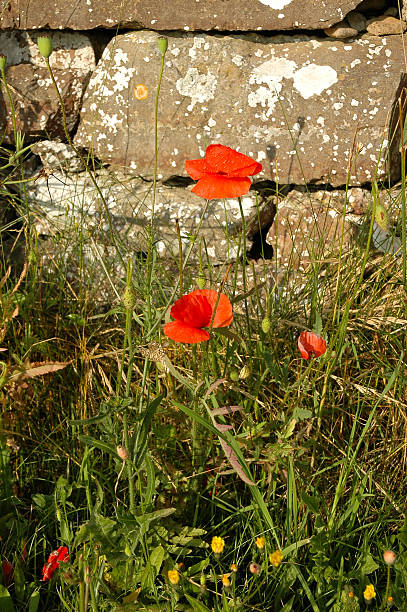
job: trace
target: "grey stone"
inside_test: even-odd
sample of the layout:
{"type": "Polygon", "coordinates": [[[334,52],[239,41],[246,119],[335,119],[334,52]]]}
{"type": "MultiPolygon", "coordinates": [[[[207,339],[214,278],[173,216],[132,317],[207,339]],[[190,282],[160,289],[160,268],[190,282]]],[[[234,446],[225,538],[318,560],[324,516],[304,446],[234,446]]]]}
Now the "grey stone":
{"type": "MultiPolygon", "coordinates": [[[[399,148],[397,130],[393,139],[389,138],[389,119],[402,87],[405,83],[403,49],[397,37],[379,39],[365,35],[352,42],[322,40],[303,35],[262,37],[256,34],[223,36],[217,35],[170,34],[160,97],[158,166],[159,178],[185,174],[185,160],[203,157],[207,145],[216,142],[235,148],[263,164],[263,173],[255,178],[278,179],[280,184],[327,183],[337,186],[347,183],[350,168],[349,185],[356,186],[384,176],[389,172],[393,180],[399,176],[399,148]],[[390,161],[386,169],[388,152],[390,161]]],[[[148,177],[152,176],[154,160],[154,111],[155,93],[161,60],[157,47],[158,33],[143,31],[120,35],[108,45],[89,83],[75,140],[76,144],[87,148],[102,161],[148,177]],[[140,83],[150,92],[144,99],[135,99],[133,92],[140,83]]]]}
{"type": "Polygon", "coordinates": [[[46,170],[54,170],[76,172],[83,170],[83,164],[71,146],[65,143],[54,141],[43,140],[33,144],[30,151],[39,156],[43,165],[46,170]]]}
{"type": "MultiPolygon", "coordinates": [[[[7,56],[6,77],[15,109],[17,129],[25,134],[26,141],[46,134],[50,137],[64,137],[64,132],[58,99],[44,60],[40,54],[36,42],[38,33],[22,32],[0,32],[0,52],[7,56]]],[[[71,132],[77,122],[83,93],[91,72],[96,66],[94,53],[89,37],[79,33],[57,33],[51,34],[54,50],[50,57],[50,63],[64,102],[66,112],[68,128],[71,132]]],[[[4,85],[0,86],[0,129],[5,131],[5,142],[14,142],[11,109],[4,85]]]]}
{"type": "Polygon", "coordinates": [[[263,30],[312,29],[328,27],[344,18],[347,13],[358,5],[358,0],[327,0],[309,3],[302,0],[251,0],[249,3],[245,0],[174,0],[165,3],[160,0],[119,0],[76,0],[74,4],[57,0],[16,0],[6,3],[4,10],[0,12],[0,28],[21,29],[49,28],[56,29],[68,28],[82,30],[97,28],[152,28],[156,30],[263,30]]]}
{"type": "Polygon", "coordinates": [[[364,12],[379,11],[386,8],[386,4],[387,0],[361,0],[363,1],[358,4],[358,7],[357,7],[359,11],[364,12]]]}
{"type": "Polygon", "coordinates": [[[371,19],[367,22],[367,31],[371,34],[376,36],[399,35],[406,31],[407,25],[405,21],[395,18],[395,17],[383,15],[383,16],[376,17],[371,19]]]}
{"type": "Polygon", "coordinates": [[[362,32],[366,30],[367,20],[365,16],[358,11],[352,11],[347,15],[346,20],[350,26],[359,32],[362,32]]]}
{"type": "Polygon", "coordinates": [[[328,28],[324,29],[325,34],[330,37],[335,38],[343,39],[358,36],[358,30],[350,26],[348,22],[342,19],[342,21],[328,28]]]}
{"type": "Polygon", "coordinates": [[[397,7],[393,6],[385,10],[384,15],[392,16],[395,17],[399,17],[399,11],[397,7]]]}

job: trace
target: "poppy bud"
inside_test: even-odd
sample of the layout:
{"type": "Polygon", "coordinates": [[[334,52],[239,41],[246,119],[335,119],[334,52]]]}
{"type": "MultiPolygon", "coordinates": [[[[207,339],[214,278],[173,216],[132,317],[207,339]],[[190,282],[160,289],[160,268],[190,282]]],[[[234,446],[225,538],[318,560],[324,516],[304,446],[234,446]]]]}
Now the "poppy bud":
{"type": "Polygon", "coordinates": [[[127,450],[123,447],[121,446],[117,446],[117,453],[120,458],[124,461],[125,461],[129,458],[129,454],[127,450]]]}
{"type": "Polygon", "coordinates": [[[396,559],[396,554],[391,550],[386,550],[383,555],[384,560],[387,565],[392,565],[395,563],[396,559]]]}
{"type": "Polygon", "coordinates": [[[196,283],[199,289],[204,289],[206,283],[206,279],[204,275],[203,277],[203,274],[199,274],[197,278],[196,279],[196,283]]]}
{"type": "Polygon", "coordinates": [[[164,56],[167,50],[168,46],[168,39],[165,37],[159,37],[157,41],[158,48],[162,56],[164,56]]]}
{"type": "Polygon", "coordinates": [[[231,380],[235,382],[237,382],[239,378],[239,374],[236,370],[232,370],[229,375],[231,380]]]}
{"type": "Polygon", "coordinates": [[[270,331],[271,323],[269,318],[267,317],[265,317],[262,321],[261,325],[262,329],[262,331],[266,334],[270,331]]]}
{"type": "Polygon", "coordinates": [[[48,59],[51,54],[53,49],[52,46],[52,41],[50,37],[48,36],[39,36],[37,39],[37,44],[41,55],[46,59],[48,59]]]}
{"type": "Polygon", "coordinates": [[[387,231],[389,228],[389,217],[388,213],[386,209],[382,204],[378,203],[376,204],[375,213],[375,219],[376,223],[383,231],[387,231]]]}
{"type": "Polygon", "coordinates": [[[249,568],[250,572],[255,575],[259,575],[261,572],[261,565],[253,562],[251,564],[250,562],[249,568]]]}
{"type": "Polygon", "coordinates": [[[4,54],[0,54],[0,71],[3,72],[4,72],[5,68],[6,68],[7,58],[4,54]]]}

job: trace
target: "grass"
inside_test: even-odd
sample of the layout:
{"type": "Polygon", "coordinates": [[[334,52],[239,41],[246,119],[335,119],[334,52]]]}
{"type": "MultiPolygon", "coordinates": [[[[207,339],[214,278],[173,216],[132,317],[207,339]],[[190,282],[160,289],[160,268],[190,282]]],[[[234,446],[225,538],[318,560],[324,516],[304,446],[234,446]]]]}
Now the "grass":
{"type": "MultiPolygon", "coordinates": [[[[370,250],[378,193],[375,183],[365,224],[350,253],[341,248],[344,224],[329,254],[323,236],[311,246],[310,261],[300,289],[287,283],[282,291],[273,283],[277,262],[261,261],[265,283],[253,273],[246,257],[245,232],[227,238],[239,248],[238,257],[214,268],[196,231],[187,250],[199,257],[200,266],[175,256],[170,262],[156,251],[153,223],[144,233],[148,252],[133,256],[111,222],[105,246],[122,265],[120,276],[100,250],[94,260],[116,297],[107,307],[94,299],[100,288],[86,266],[85,249],[95,248],[96,239],[78,222],[65,237],[55,232],[53,260],[41,256],[42,244],[30,222],[28,192],[16,188],[26,184],[22,159],[28,154],[18,133],[14,151],[2,145],[2,197],[12,205],[13,215],[3,224],[3,279],[0,283],[2,358],[1,364],[0,511],[1,559],[13,565],[13,575],[7,579],[4,563],[0,599],[0,610],[182,611],[298,611],[405,610],[407,606],[406,437],[407,422],[405,234],[400,256],[370,250]],[[205,282],[207,288],[222,289],[234,305],[234,325],[213,331],[208,342],[192,346],[171,341],[161,331],[170,306],[180,296],[205,282]],[[329,347],[319,359],[301,360],[296,339],[304,328],[322,334],[329,347]],[[41,582],[41,570],[51,552],[64,544],[69,550],[69,564],[62,564],[48,583],[41,582]],[[210,547],[213,536],[224,539],[224,549],[217,555],[210,547]],[[25,243],[22,262],[14,257],[17,236],[25,243]],[[397,554],[396,564],[387,566],[382,555],[389,548],[397,554]],[[69,244],[74,270],[68,275],[64,253],[69,244]],[[235,457],[228,463],[221,446],[232,449],[235,457]],[[364,596],[373,584],[375,595],[369,603],[364,596]],[[233,425],[232,430],[218,430],[216,423],[233,425]],[[239,407],[229,414],[221,408],[239,407]],[[254,543],[264,537],[263,549],[254,543]]],[[[97,186],[93,160],[83,166],[97,186]]],[[[405,205],[402,201],[401,225],[405,224],[405,205]]],[[[285,197],[276,185],[277,199],[285,197]]]]}

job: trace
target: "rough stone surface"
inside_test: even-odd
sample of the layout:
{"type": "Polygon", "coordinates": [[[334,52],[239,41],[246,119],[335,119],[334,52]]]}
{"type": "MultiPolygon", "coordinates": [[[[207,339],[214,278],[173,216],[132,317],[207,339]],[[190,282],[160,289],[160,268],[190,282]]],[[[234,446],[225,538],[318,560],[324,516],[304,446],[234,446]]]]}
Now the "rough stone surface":
{"type": "MultiPolygon", "coordinates": [[[[158,172],[162,176],[185,174],[185,160],[203,157],[207,144],[219,142],[237,149],[263,163],[263,173],[255,178],[278,178],[279,184],[328,183],[337,186],[347,183],[349,156],[353,150],[349,185],[359,185],[386,174],[385,158],[389,140],[389,117],[405,81],[403,49],[398,37],[377,39],[365,35],[352,42],[322,40],[303,35],[264,37],[255,34],[239,36],[171,34],[166,58],[159,111],[159,137],[158,172]]],[[[157,47],[158,33],[143,31],[118,36],[105,50],[85,94],[76,143],[89,149],[104,162],[115,164],[146,176],[152,174],[154,155],[154,100],[161,59],[157,47]],[[136,100],[132,93],[139,83],[148,88],[148,97],[136,100]]],[[[399,171],[398,134],[390,140],[391,178],[397,178],[399,171]]]]}
{"type": "Polygon", "coordinates": [[[387,0],[362,0],[362,2],[360,2],[358,6],[358,10],[364,12],[375,11],[379,11],[385,9],[386,7],[387,0]]]}
{"type": "Polygon", "coordinates": [[[76,30],[86,30],[96,28],[114,28],[119,25],[123,28],[153,28],[157,30],[260,30],[317,29],[328,27],[344,18],[347,13],[358,5],[358,0],[327,0],[309,3],[302,0],[252,0],[248,3],[244,0],[173,0],[167,3],[160,0],[76,0],[74,4],[58,0],[16,0],[6,3],[6,7],[0,16],[0,28],[32,29],[39,28],[68,28],[76,30]]]}
{"type": "Polygon", "coordinates": [[[387,16],[383,15],[372,19],[367,22],[367,31],[371,34],[376,36],[399,35],[407,30],[407,25],[405,21],[396,18],[391,16],[387,16]]]}
{"type": "Polygon", "coordinates": [[[367,20],[363,14],[358,11],[352,11],[347,15],[346,20],[351,27],[355,29],[359,32],[362,32],[366,30],[367,20]]]}
{"type": "Polygon", "coordinates": [[[358,30],[350,26],[350,25],[346,20],[342,20],[329,28],[325,28],[324,31],[326,35],[333,38],[337,38],[342,39],[347,38],[354,37],[358,35],[358,30]]]}
{"type": "MultiPolygon", "coordinates": [[[[56,171],[50,176],[41,177],[27,187],[33,213],[33,222],[39,235],[51,236],[60,233],[66,234],[80,227],[85,243],[87,238],[102,245],[113,245],[109,219],[118,242],[126,244],[132,252],[146,250],[146,229],[150,223],[152,207],[152,184],[131,176],[119,175],[108,170],[97,172],[97,182],[107,205],[105,206],[86,172],[72,175],[56,171]]],[[[177,187],[169,187],[158,184],[154,212],[154,223],[158,239],[156,246],[159,254],[178,259],[178,243],[175,219],[179,220],[183,247],[185,251],[190,243],[189,236],[195,232],[202,212],[204,201],[188,189],[177,187]]],[[[238,230],[241,217],[237,199],[228,199],[224,206],[222,201],[211,200],[198,236],[205,239],[206,251],[212,263],[217,263],[236,258],[239,250],[238,230]]],[[[249,219],[256,207],[256,195],[252,191],[241,199],[245,216],[249,219]]],[[[196,247],[190,261],[196,261],[198,252],[196,247]]]]}
{"type": "Polygon", "coordinates": [[[70,145],[61,142],[45,140],[43,140],[36,143],[31,146],[31,151],[40,157],[42,163],[45,170],[53,170],[76,172],[83,170],[83,164],[70,145]]]}
{"type": "MultiPolygon", "coordinates": [[[[0,52],[7,56],[6,77],[15,109],[17,129],[25,133],[26,141],[46,134],[52,137],[63,137],[63,129],[58,99],[43,58],[40,54],[36,43],[37,35],[27,32],[0,32],[0,52]]],[[[88,37],[78,33],[58,33],[52,34],[54,50],[50,58],[50,63],[64,102],[69,130],[73,129],[77,122],[83,93],[91,72],[96,67],[94,51],[88,37]]],[[[0,91],[0,130],[5,130],[5,142],[13,142],[13,131],[11,110],[5,88],[1,84],[0,91]]]]}
{"type": "Polygon", "coordinates": [[[287,285],[295,279],[296,284],[300,284],[302,273],[305,279],[307,270],[312,261],[336,261],[339,255],[339,246],[343,234],[342,249],[343,255],[354,246],[355,240],[362,217],[346,213],[345,220],[337,208],[343,205],[344,194],[339,192],[335,193],[322,192],[308,195],[294,190],[284,199],[278,203],[276,217],[267,236],[267,242],[273,245],[278,285],[287,285]]]}

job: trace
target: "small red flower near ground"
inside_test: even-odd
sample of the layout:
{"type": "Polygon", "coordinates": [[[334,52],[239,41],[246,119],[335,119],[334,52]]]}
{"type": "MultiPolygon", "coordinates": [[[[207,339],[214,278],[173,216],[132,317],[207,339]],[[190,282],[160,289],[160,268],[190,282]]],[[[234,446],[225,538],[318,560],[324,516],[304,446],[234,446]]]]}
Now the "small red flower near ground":
{"type": "MultiPolygon", "coordinates": [[[[171,315],[175,320],[166,324],[163,329],[165,335],[177,342],[187,343],[192,344],[207,341],[210,337],[209,333],[202,328],[210,326],[210,324],[219,293],[214,290],[196,290],[183,296],[175,302],[171,309],[171,315]]],[[[233,320],[232,306],[228,298],[225,294],[221,293],[213,320],[212,327],[216,328],[229,326],[233,320]]]]}
{"type": "Polygon", "coordinates": [[[251,182],[248,177],[259,173],[262,169],[262,165],[249,157],[229,147],[219,144],[208,145],[204,158],[185,161],[185,167],[187,172],[193,179],[198,181],[192,190],[195,194],[206,199],[236,198],[245,194],[250,190],[251,182]]]}
{"type": "Polygon", "coordinates": [[[42,573],[43,577],[42,580],[47,581],[51,579],[55,571],[59,566],[60,562],[68,563],[69,559],[69,556],[67,547],[61,545],[57,550],[52,552],[49,556],[47,563],[43,567],[42,573]]]}
{"type": "Polygon", "coordinates": [[[312,357],[318,357],[324,354],[326,350],[326,341],[322,337],[318,335],[313,332],[302,331],[298,339],[298,348],[300,352],[301,357],[308,360],[312,357]]]}
{"type": "Polygon", "coordinates": [[[2,564],[2,569],[4,581],[4,584],[6,587],[10,585],[12,581],[14,573],[14,568],[12,564],[6,559],[3,559],[2,564]]]}

